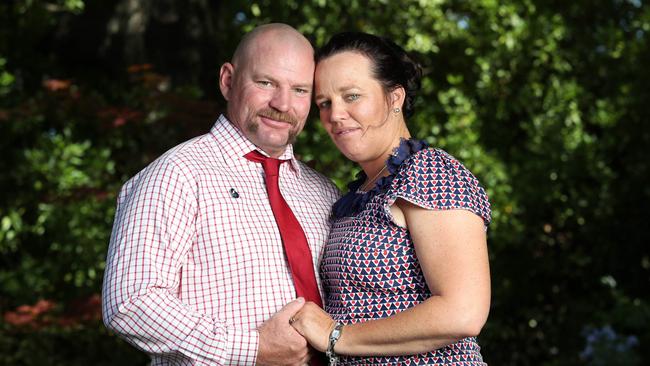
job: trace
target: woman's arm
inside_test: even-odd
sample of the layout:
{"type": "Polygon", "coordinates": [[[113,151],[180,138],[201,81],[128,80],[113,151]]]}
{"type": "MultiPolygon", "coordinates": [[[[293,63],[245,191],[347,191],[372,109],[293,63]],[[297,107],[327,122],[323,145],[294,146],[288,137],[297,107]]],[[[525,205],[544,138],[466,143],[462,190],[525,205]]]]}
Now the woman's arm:
{"type": "MultiPolygon", "coordinates": [[[[486,240],[483,220],[472,212],[464,210],[431,211],[402,200],[398,200],[397,206],[403,214],[415,246],[417,256],[432,295],[429,299],[409,309],[386,318],[354,324],[346,325],[334,350],[341,355],[372,356],[416,354],[443,347],[465,337],[478,335],[487,318],[490,301],[490,279],[486,240]]],[[[295,317],[294,327],[317,349],[323,352],[327,347],[329,334],[334,324],[332,319],[316,305],[304,307],[295,317]]]]}

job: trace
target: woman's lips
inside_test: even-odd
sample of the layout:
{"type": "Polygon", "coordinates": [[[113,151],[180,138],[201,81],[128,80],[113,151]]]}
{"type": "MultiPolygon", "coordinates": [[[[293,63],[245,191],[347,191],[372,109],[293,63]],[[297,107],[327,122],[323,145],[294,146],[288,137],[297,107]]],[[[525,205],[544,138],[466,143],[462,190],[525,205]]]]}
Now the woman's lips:
{"type": "Polygon", "coordinates": [[[338,129],[334,131],[334,134],[337,136],[344,136],[349,134],[360,130],[360,128],[345,128],[343,129],[338,129]]]}

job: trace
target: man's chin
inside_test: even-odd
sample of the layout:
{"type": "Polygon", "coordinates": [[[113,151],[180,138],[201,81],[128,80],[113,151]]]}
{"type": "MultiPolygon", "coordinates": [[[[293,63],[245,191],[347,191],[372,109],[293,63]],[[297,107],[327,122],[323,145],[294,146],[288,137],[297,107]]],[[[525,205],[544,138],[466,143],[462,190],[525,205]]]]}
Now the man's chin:
{"type": "Polygon", "coordinates": [[[270,154],[279,152],[282,153],[291,142],[289,142],[289,136],[285,134],[281,135],[275,134],[262,134],[264,135],[257,134],[251,141],[257,146],[261,148],[265,151],[270,154]]]}

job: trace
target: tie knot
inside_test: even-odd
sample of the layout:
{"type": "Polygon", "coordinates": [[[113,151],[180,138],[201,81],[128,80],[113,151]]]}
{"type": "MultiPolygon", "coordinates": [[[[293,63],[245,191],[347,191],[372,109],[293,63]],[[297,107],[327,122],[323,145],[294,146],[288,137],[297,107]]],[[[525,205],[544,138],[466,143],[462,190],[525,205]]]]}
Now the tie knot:
{"type": "Polygon", "coordinates": [[[279,172],[279,166],[286,160],[282,160],[265,156],[258,151],[254,150],[244,156],[247,159],[251,161],[256,162],[262,163],[264,171],[267,176],[277,176],[279,172]]]}

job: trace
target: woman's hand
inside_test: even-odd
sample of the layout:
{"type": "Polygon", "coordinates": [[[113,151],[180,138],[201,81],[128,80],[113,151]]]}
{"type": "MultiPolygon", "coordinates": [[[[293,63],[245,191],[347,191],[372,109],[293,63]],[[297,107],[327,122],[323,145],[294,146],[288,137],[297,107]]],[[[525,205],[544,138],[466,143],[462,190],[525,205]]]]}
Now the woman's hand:
{"type": "Polygon", "coordinates": [[[321,308],[312,302],[307,302],[300,310],[291,317],[289,321],[292,326],[309,342],[312,347],[321,352],[326,352],[329,342],[329,336],[335,324],[334,320],[321,308]]]}

